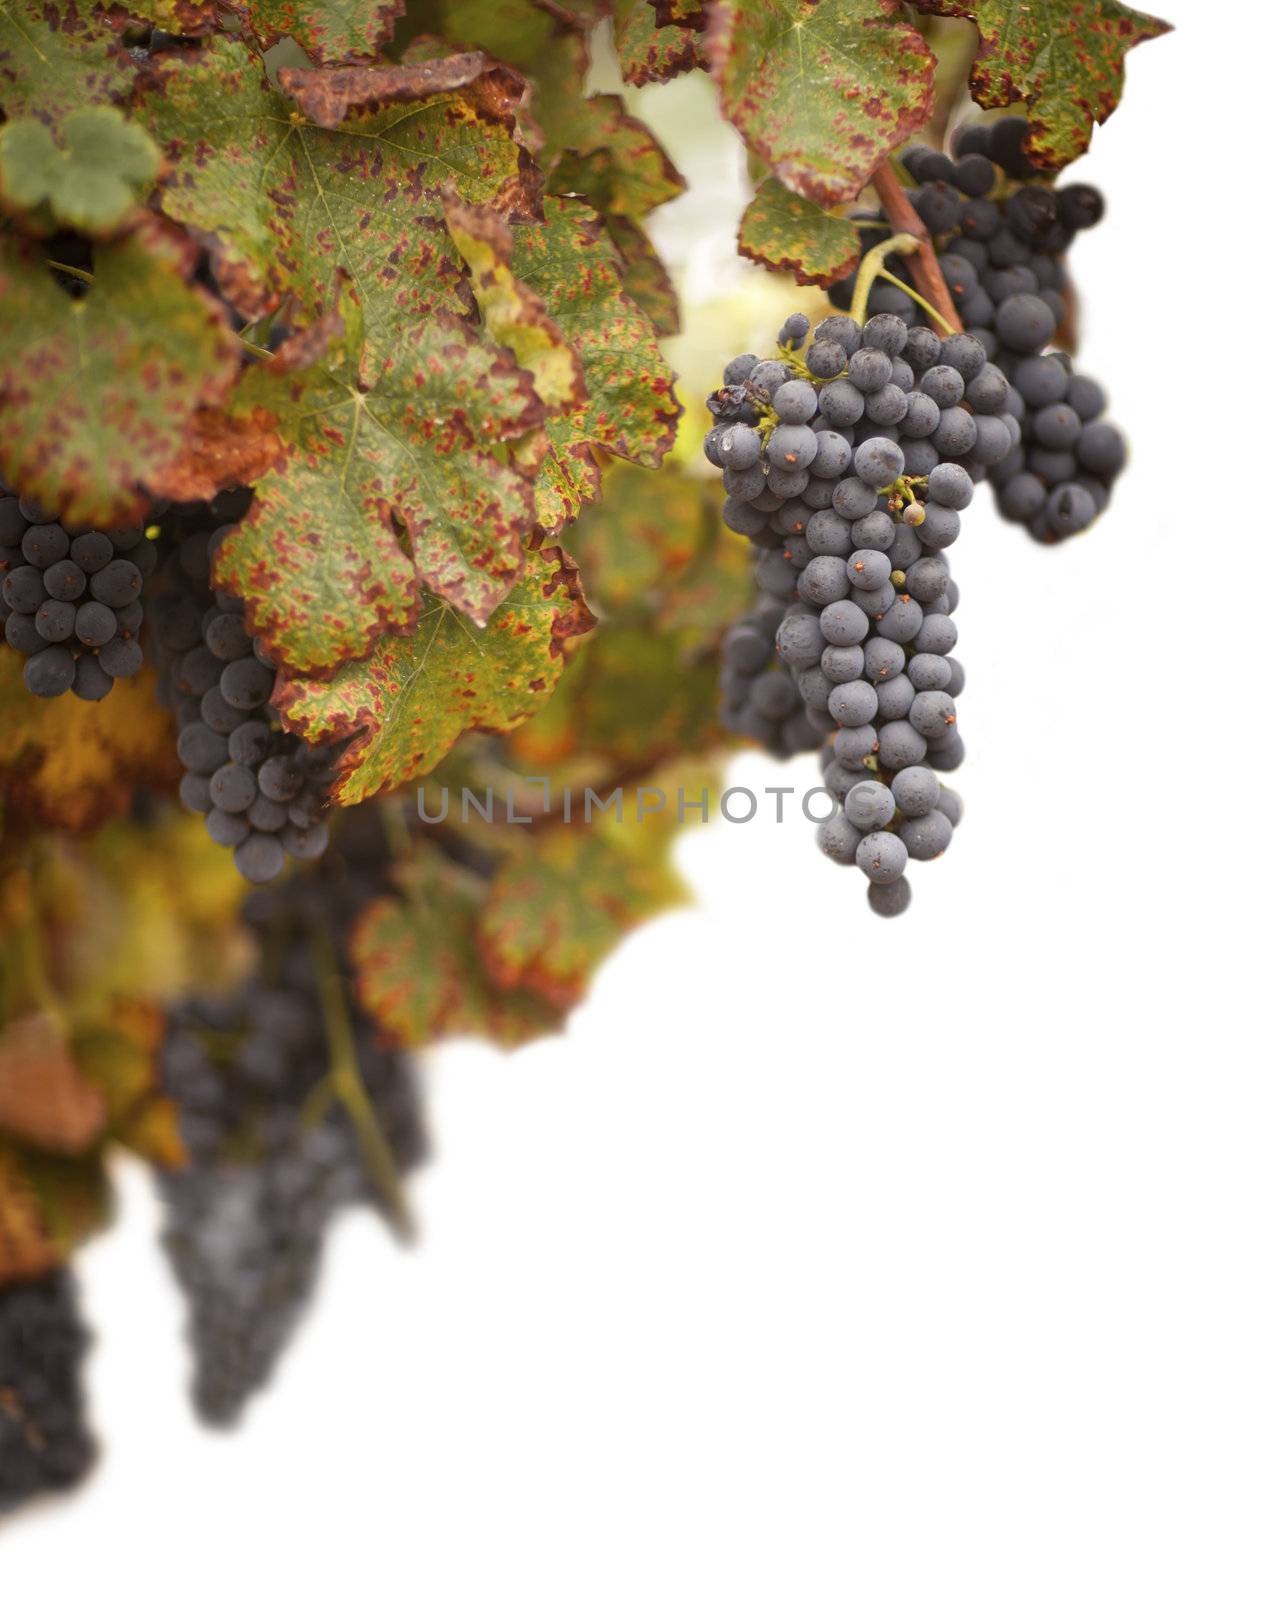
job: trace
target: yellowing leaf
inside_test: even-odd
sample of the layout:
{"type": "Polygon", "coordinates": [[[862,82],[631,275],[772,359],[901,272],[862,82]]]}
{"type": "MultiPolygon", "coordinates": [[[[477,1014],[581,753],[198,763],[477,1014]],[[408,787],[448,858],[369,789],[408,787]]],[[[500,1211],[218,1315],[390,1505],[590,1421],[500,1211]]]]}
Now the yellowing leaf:
{"type": "Polygon", "coordinates": [[[858,231],[852,221],[835,215],[790,190],[771,175],[760,184],[742,217],[738,238],[739,253],[771,269],[792,272],[797,282],[827,285],[847,275],[856,266],[862,249],[858,231]]]}
{"type": "Polygon", "coordinates": [[[394,349],[408,320],[429,312],[465,310],[460,291],[463,268],[443,224],[443,201],[449,195],[508,214],[532,215],[538,180],[534,163],[515,138],[515,113],[523,86],[501,67],[462,88],[409,104],[387,103],[352,114],[335,130],[313,126],[289,99],[265,84],[261,62],[237,42],[219,37],[201,51],[155,63],[138,110],[172,167],[160,198],[166,213],[207,237],[222,292],[248,317],[260,317],[293,294],[301,323],[318,319],[331,305],[337,271],[345,271],[360,305],[372,365],[394,349]]]}
{"type": "Polygon", "coordinates": [[[516,279],[510,265],[514,247],[512,234],[504,219],[485,209],[466,207],[458,202],[447,203],[447,219],[452,239],[469,269],[473,293],[486,329],[494,341],[510,349],[519,365],[532,375],[537,394],[551,411],[567,410],[586,401],[585,386],[578,357],[533,290],[516,279]]]}
{"type": "Polygon", "coordinates": [[[542,526],[553,532],[597,492],[598,474],[591,447],[595,446],[639,464],[657,466],[673,443],[679,414],[671,371],[662,356],[651,323],[623,292],[620,258],[590,210],[576,201],[549,197],[544,224],[519,224],[515,229],[514,272],[536,292],[577,353],[583,369],[588,395],[586,404],[567,416],[550,418],[545,429],[552,445],[542,465],[537,491],[538,516],[542,526]]]}
{"type": "Polygon", "coordinates": [[[82,1075],[62,1029],[46,1014],[36,1013],[13,1020],[0,1031],[0,1133],[41,1148],[67,1155],[83,1152],[96,1141],[105,1126],[108,1112],[103,1093],[82,1075]]]}
{"type": "Polygon", "coordinates": [[[413,627],[421,607],[421,589],[426,586],[480,623],[487,619],[514,583],[534,516],[532,481],[537,463],[516,461],[506,447],[538,425],[544,412],[530,376],[518,368],[508,351],[485,343],[461,317],[421,317],[409,322],[377,368],[361,378],[361,317],[345,284],[347,326],[337,314],[288,343],[273,362],[248,372],[234,400],[238,416],[271,417],[288,449],[281,464],[258,483],[253,509],[219,548],[217,581],[245,597],[249,620],[288,670],[330,673],[343,662],[365,657],[383,635],[413,627]]]}
{"type": "Polygon", "coordinates": [[[984,107],[1003,107],[1020,100],[1027,103],[1030,125],[1026,151],[1035,165],[1051,169],[1061,168],[1088,148],[1094,124],[1105,121],[1121,99],[1125,54],[1131,47],[1170,32],[1170,24],[1114,0],[1080,0],[1072,6],[1065,0],[912,0],[918,10],[936,15],[969,18],[979,27],[979,45],[971,71],[971,87],[975,100],[984,107]]]}
{"type": "Polygon", "coordinates": [[[702,64],[701,35],[689,27],[662,24],[649,0],[617,0],[615,11],[615,40],[622,76],[627,82],[638,86],[650,82],[663,82],[702,64]]]}
{"type": "Polygon", "coordinates": [[[562,1027],[563,1011],[528,993],[508,991],[487,976],[474,943],[484,890],[470,875],[443,860],[435,848],[423,844],[401,870],[402,894],[384,896],[369,905],[353,928],[349,949],[359,1001],[389,1039],[410,1049],[437,1038],[460,1035],[480,1035],[508,1048],[562,1027]]]}
{"type": "Polygon", "coordinates": [[[442,602],[428,605],[413,635],[383,639],[367,660],[344,666],[331,681],[288,680],[275,697],[285,725],[314,742],[327,738],[349,738],[339,762],[334,797],[349,805],[431,771],[461,733],[473,728],[504,733],[528,717],[556,687],[569,641],[593,626],[576,569],[556,546],[531,554],[518,582],[481,632],[442,602]]]}
{"type": "Polygon", "coordinates": [[[93,285],[77,299],[60,287],[35,246],[0,235],[0,299],[6,311],[0,326],[0,407],[6,422],[0,433],[0,474],[20,491],[76,524],[124,524],[143,515],[150,502],[146,487],[182,453],[187,427],[200,406],[222,402],[240,367],[239,347],[214,297],[189,282],[197,260],[196,248],[150,217],[131,234],[95,250],[93,285]]]}
{"type": "Polygon", "coordinates": [[[857,197],[882,159],[927,122],[933,105],[933,56],[918,32],[905,18],[900,0],[712,0],[707,42],[723,109],[751,148],[789,188],[825,207],[857,197]]]}
{"type": "Polygon", "coordinates": [[[21,1279],[40,1276],[58,1263],[61,1254],[47,1230],[40,1206],[17,1153],[0,1146],[0,1286],[21,1279]]]}
{"type": "Polygon", "coordinates": [[[69,695],[46,701],[31,696],[22,680],[22,659],[12,650],[0,648],[0,803],[9,817],[20,816],[32,824],[73,829],[92,828],[127,807],[137,786],[168,784],[177,775],[173,723],[156,701],[154,680],[150,672],[118,682],[105,701],[90,704],[69,695]]]}
{"type": "Polygon", "coordinates": [[[90,106],[68,113],[53,130],[34,118],[19,119],[0,127],[0,201],[41,233],[50,232],[60,223],[99,238],[109,237],[131,213],[159,170],[160,154],[144,130],[126,120],[114,106],[90,106]]]}

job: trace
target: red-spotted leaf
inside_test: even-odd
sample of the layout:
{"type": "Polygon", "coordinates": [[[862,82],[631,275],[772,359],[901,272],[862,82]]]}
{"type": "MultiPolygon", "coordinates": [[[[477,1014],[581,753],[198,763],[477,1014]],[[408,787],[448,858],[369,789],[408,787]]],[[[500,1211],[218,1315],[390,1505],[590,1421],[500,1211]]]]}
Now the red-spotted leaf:
{"type": "Polygon", "coordinates": [[[529,555],[522,575],[482,631],[442,601],[430,602],[410,636],[384,637],[367,660],[343,666],[331,681],[292,679],[281,685],[274,700],[286,726],[313,742],[340,737],[351,739],[339,761],[334,796],[349,805],[432,771],[460,735],[471,728],[501,733],[517,726],[555,690],[570,640],[594,626],[576,569],[556,546],[529,555]]]}
{"type": "Polygon", "coordinates": [[[829,284],[853,271],[862,250],[855,224],[830,212],[788,189],[772,175],[759,185],[741,220],[738,238],[739,253],[773,270],[793,272],[797,283],[829,284]]]}
{"type": "Polygon", "coordinates": [[[545,429],[551,445],[542,464],[537,491],[538,516],[542,526],[553,531],[597,493],[598,473],[592,446],[643,465],[657,466],[673,443],[679,414],[671,372],[660,352],[648,317],[623,293],[620,259],[591,210],[576,201],[552,197],[546,199],[544,224],[524,223],[514,227],[514,272],[536,292],[581,359],[588,396],[587,403],[570,414],[549,418],[545,429]]]}
{"type": "Polygon", "coordinates": [[[403,0],[232,0],[231,9],[265,49],[286,36],[294,39],[314,61],[321,63],[350,63],[375,56],[392,35],[396,23],[405,11],[403,0]]]}
{"type": "Polygon", "coordinates": [[[678,292],[644,228],[627,217],[611,213],[602,220],[621,258],[625,291],[650,320],[659,339],[680,333],[681,313],[678,292]]]}
{"type": "Polygon", "coordinates": [[[157,64],[139,111],[173,168],[160,196],[166,212],[208,240],[221,289],[247,317],[259,317],[293,293],[304,320],[321,315],[329,304],[336,271],[346,270],[359,300],[368,340],[375,352],[396,341],[407,319],[428,311],[465,309],[459,293],[463,267],[443,226],[443,200],[450,195],[509,214],[532,215],[536,199],[536,168],[515,137],[516,78],[503,69],[415,104],[386,106],[351,116],[335,131],[312,126],[289,99],[266,85],[259,59],[233,40],[218,38],[199,52],[166,57],[157,64]]]}
{"type": "Polygon", "coordinates": [[[707,20],[705,0],[646,0],[655,13],[658,26],[675,26],[699,30],[705,28],[707,20]]]}
{"type": "Polygon", "coordinates": [[[215,298],[189,281],[198,257],[195,248],[157,219],[149,218],[131,234],[95,250],[93,283],[80,298],[71,298],[45,264],[43,249],[0,236],[0,414],[0,471],[11,484],[74,523],[124,524],[143,515],[149,502],[147,491],[183,451],[188,426],[201,406],[220,404],[240,369],[239,347],[215,298]]]}
{"type": "Polygon", "coordinates": [[[897,0],[713,0],[707,46],[724,111],[752,149],[788,187],[826,207],[856,197],[885,156],[927,122],[933,107],[933,55],[897,0]]]}
{"type": "Polygon", "coordinates": [[[979,45],[970,74],[974,99],[984,107],[1003,107],[1018,101],[1027,102],[1030,124],[1026,150],[1035,165],[1058,170],[1087,150],[1094,124],[1105,121],[1121,99],[1125,54],[1131,47],[1169,32],[1171,24],[1114,0],[1004,0],[912,0],[920,11],[936,15],[969,18],[979,27],[979,45]]]}
{"type": "MultiPolygon", "coordinates": [[[[664,795],[665,809],[648,810],[659,801],[638,796],[633,790],[620,801],[620,815],[608,795],[599,797],[609,804],[589,826],[555,824],[533,835],[530,850],[513,852],[492,880],[478,930],[484,963],[494,981],[506,988],[525,988],[553,1006],[569,1007],[582,998],[592,972],[633,926],[687,899],[685,887],[669,860],[669,846],[678,827],[674,795],[664,795]]],[[[684,789],[691,800],[705,781],[695,773],[684,789]]]]}
{"type": "Polygon", "coordinates": [[[703,63],[701,35],[692,28],[660,24],[654,7],[645,0],[618,0],[615,10],[615,42],[623,79],[634,85],[666,81],[703,63]]]}
{"type": "MultiPolygon", "coordinates": [[[[312,68],[284,67],[278,74],[278,84],[317,126],[334,130],[357,111],[370,111],[383,106],[413,103],[472,84],[483,77],[497,78],[497,68],[481,51],[451,54],[412,64],[312,68]]],[[[511,80],[505,93],[521,95],[521,85],[511,80]]]]}
{"type": "Polygon", "coordinates": [[[374,900],[353,927],[349,950],[359,1002],[391,1041],[411,1049],[443,1036],[480,1035],[509,1048],[562,1027],[563,1011],[523,990],[506,990],[485,972],[475,944],[485,888],[471,875],[443,859],[438,850],[426,842],[403,867],[400,877],[402,893],[374,900]]]}
{"type": "Polygon", "coordinates": [[[79,7],[74,0],[0,0],[0,108],[9,121],[29,115],[51,124],[72,111],[87,105],[125,99],[132,86],[137,67],[120,42],[116,23],[87,3],[79,7]]]}
{"type": "Polygon", "coordinates": [[[445,211],[452,240],[469,269],[471,290],[489,336],[512,352],[519,365],[531,375],[538,395],[551,415],[583,405],[587,397],[580,360],[563,332],[550,316],[536,292],[516,278],[511,267],[514,243],[508,223],[494,212],[449,200],[445,211]]]}
{"type": "Polygon", "coordinates": [[[506,446],[538,425],[544,413],[531,381],[506,351],[483,342],[463,319],[422,317],[408,323],[369,378],[358,378],[363,328],[345,287],[347,329],[338,315],[291,341],[273,362],[248,372],[233,399],[235,416],[272,419],[287,448],[283,463],[258,483],[253,509],[220,548],[216,579],[245,598],[249,620],[284,667],[296,673],[328,673],[345,661],[365,657],[385,632],[413,627],[420,609],[422,588],[430,588],[475,621],[484,622],[513,584],[533,517],[532,466],[514,463],[506,446]]]}

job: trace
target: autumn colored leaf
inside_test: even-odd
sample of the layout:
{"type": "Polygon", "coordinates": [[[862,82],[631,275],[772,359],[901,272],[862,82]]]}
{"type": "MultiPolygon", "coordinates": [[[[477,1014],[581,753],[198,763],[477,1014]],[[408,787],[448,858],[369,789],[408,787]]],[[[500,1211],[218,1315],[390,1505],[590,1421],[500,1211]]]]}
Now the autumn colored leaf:
{"type": "Polygon", "coordinates": [[[41,1276],[59,1262],[60,1252],[47,1230],[40,1205],[17,1153],[0,1145],[0,1286],[17,1280],[41,1276]]]}
{"type": "Polygon", "coordinates": [[[232,0],[231,8],[265,49],[283,38],[292,37],[314,61],[321,63],[348,63],[375,56],[392,35],[396,22],[405,12],[404,0],[232,0]]]}
{"type": "Polygon", "coordinates": [[[66,1155],[82,1153],[95,1142],[107,1122],[108,1108],[102,1092],[81,1074],[64,1030],[47,1014],[38,1012],[12,1020],[0,1030],[0,1133],[37,1147],[66,1155]]]}
{"type": "Polygon", "coordinates": [[[360,379],[361,315],[350,301],[347,327],[339,314],[287,343],[272,362],[248,372],[233,401],[237,416],[272,417],[288,449],[281,465],[259,481],[253,508],[219,549],[215,581],[244,597],[250,622],[285,667],[297,673],[330,673],[344,661],[365,657],[383,634],[414,627],[425,586],[477,622],[485,621],[513,584],[534,518],[532,480],[536,467],[508,460],[504,445],[538,425],[544,413],[531,378],[500,347],[484,344],[462,317],[411,320],[369,380],[360,379]],[[319,348],[318,333],[332,335],[329,346],[319,348]]]}
{"type": "MultiPolygon", "coordinates": [[[[620,820],[611,806],[589,825],[552,825],[535,833],[530,851],[516,851],[501,866],[491,883],[478,928],[485,969],[505,989],[525,988],[555,1007],[570,1007],[582,998],[594,969],[633,926],[686,900],[686,889],[669,861],[669,846],[678,827],[673,794],[666,796],[666,809],[640,817],[640,805],[633,791],[622,799],[620,820]]],[[[685,789],[690,799],[703,779],[685,789]]],[[[661,803],[649,796],[644,806],[661,803]]]]}
{"type": "Polygon", "coordinates": [[[1171,24],[1114,0],[1081,0],[1071,7],[1066,0],[912,0],[919,11],[935,15],[967,18],[978,25],[979,43],[971,71],[971,90],[976,101],[983,107],[1004,107],[1021,100],[1027,104],[1030,127],[1025,149],[1035,165],[1058,171],[1088,148],[1094,124],[1104,122],[1118,104],[1123,90],[1125,53],[1134,46],[1170,32],[1171,24]]]}
{"type": "Polygon", "coordinates": [[[0,649],[0,801],[10,820],[19,816],[30,824],[78,830],[92,828],[128,807],[136,788],[152,784],[169,785],[177,774],[172,720],[155,699],[155,682],[150,672],[117,682],[111,694],[101,703],[84,702],[71,695],[43,700],[31,696],[23,683],[21,658],[12,650],[0,649]]]}
{"type": "Polygon", "coordinates": [[[512,269],[513,235],[505,219],[490,211],[449,200],[445,211],[452,240],[469,268],[471,288],[487,332],[493,340],[511,351],[520,367],[531,374],[537,394],[551,413],[570,410],[587,399],[580,361],[562,331],[546,311],[540,298],[529,286],[516,280],[512,269]]]}
{"type": "Polygon", "coordinates": [[[714,0],[709,9],[708,49],[725,116],[737,127],[750,147],[790,189],[826,207],[857,197],[885,156],[925,124],[933,107],[933,55],[897,0],[714,0]]]}
{"type": "Polygon", "coordinates": [[[705,28],[707,20],[705,0],[647,0],[648,5],[655,11],[658,27],[674,26],[700,30],[705,28]]]}
{"type": "Polygon", "coordinates": [[[130,122],[114,106],[88,106],[69,113],[52,128],[34,118],[22,118],[0,126],[0,203],[32,230],[45,235],[61,224],[98,238],[108,238],[129,217],[159,171],[160,155],[145,130],[130,122]]]}
{"type": "Polygon", "coordinates": [[[130,15],[152,24],[158,29],[179,37],[194,38],[208,34],[219,27],[220,9],[215,0],[130,0],[130,15]]]}
{"type": "Polygon", "coordinates": [[[677,335],[681,328],[681,313],[678,293],[663,263],[643,227],[622,214],[608,214],[602,221],[621,258],[624,291],[646,315],[659,339],[677,335]]]}
{"type": "Polygon", "coordinates": [[[542,526],[553,532],[597,492],[598,474],[593,447],[644,465],[658,466],[673,443],[679,414],[672,373],[661,354],[650,321],[624,293],[620,258],[592,212],[577,201],[548,197],[544,224],[518,224],[514,230],[514,272],[535,291],[576,351],[584,371],[588,402],[570,415],[549,418],[545,429],[551,445],[542,463],[537,488],[537,515],[542,526]]]}
{"type": "Polygon", "coordinates": [[[405,1048],[415,1048],[440,1037],[478,1035],[509,1048],[563,1027],[563,1010],[521,990],[511,992],[496,984],[485,971],[476,948],[476,931],[485,888],[469,874],[445,860],[429,843],[419,846],[400,871],[401,894],[381,897],[367,907],[352,929],[349,951],[359,1002],[389,1040],[405,1048]]]}
{"type": "Polygon", "coordinates": [[[760,184],[742,217],[738,238],[739,253],[773,270],[793,272],[797,283],[827,285],[853,271],[862,252],[858,232],[852,221],[834,215],[792,191],[771,175],[760,184]]]}
{"type": "MultiPolygon", "coordinates": [[[[518,0],[441,0],[429,9],[438,32],[455,41],[476,46],[519,69],[531,84],[530,116],[539,132],[541,160],[547,171],[547,189],[553,193],[575,193],[589,200],[599,211],[620,213],[636,220],[684,191],[684,181],[649,128],[628,112],[620,95],[585,94],[588,53],[584,33],[518,0]]],[[[415,60],[423,50],[440,48],[437,41],[410,45],[403,60],[415,60]]]]}
{"type": "Polygon", "coordinates": [[[73,523],[121,525],[143,516],[151,500],[146,490],[183,449],[187,427],[200,406],[221,403],[240,368],[239,347],[214,297],[189,281],[198,259],[195,247],[155,218],[147,218],[133,233],[95,250],[94,282],[79,299],[68,294],[45,265],[43,251],[31,244],[0,235],[0,297],[7,313],[0,327],[0,403],[7,421],[0,439],[0,471],[8,482],[73,523]]]}
{"type": "Polygon", "coordinates": [[[615,11],[615,42],[622,75],[627,82],[639,86],[649,82],[663,82],[702,64],[702,36],[692,28],[662,24],[649,0],[617,0],[615,11]]]}
{"type": "Polygon", "coordinates": [[[285,725],[313,742],[333,738],[350,739],[339,761],[334,796],[349,805],[430,772],[460,735],[471,728],[504,733],[519,724],[555,690],[570,641],[593,626],[576,569],[556,546],[531,554],[517,583],[482,631],[441,601],[427,606],[413,635],[383,638],[368,660],[344,666],[328,683],[294,678],[281,685],[275,699],[285,725]]]}
{"type": "Polygon", "coordinates": [[[294,294],[301,322],[318,318],[330,307],[337,270],[346,271],[359,301],[373,361],[397,341],[407,321],[428,312],[466,309],[459,295],[463,268],[444,229],[442,204],[446,195],[520,216],[534,215],[538,180],[535,165],[515,137],[514,113],[522,85],[503,69],[411,106],[396,103],[352,115],[335,131],[311,125],[288,98],[266,85],[260,60],[234,40],[218,37],[199,52],[162,58],[154,67],[138,111],[172,166],[160,198],[166,212],[207,239],[220,288],[245,316],[258,319],[294,294]]]}
{"type": "MultiPolygon", "coordinates": [[[[415,103],[474,83],[481,78],[498,79],[497,67],[480,51],[438,56],[411,64],[313,68],[284,67],[278,75],[278,83],[316,125],[329,129],[337,128],[355,112],[373,110],[382,106],[415,103]]],[[[519,96],[522,86],[502,79],[497,85],[501,99],[519,96]]]]}
{"type": "Polygon", "coordinates": [[[79,5],[73,0],[0,0],[0,107],[9,121],[29,116],[51,124],[68,113],[88,105],[123,100],[130,93],[137,67],[120,41],[114,21],[89,4],[79,5]]]}

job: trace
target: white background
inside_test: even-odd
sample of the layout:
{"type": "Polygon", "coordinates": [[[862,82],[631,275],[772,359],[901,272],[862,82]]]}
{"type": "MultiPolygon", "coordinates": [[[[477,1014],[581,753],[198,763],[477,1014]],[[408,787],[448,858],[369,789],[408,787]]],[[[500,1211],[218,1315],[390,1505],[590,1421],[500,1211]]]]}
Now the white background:
{"type": "MultiPolygon", "coordinates": [[[[695,828],[681,848],[697,904],[634,935],[604,970],[567,1035],[506,1058],[472,1045],[443,1049],[431,1070],[439,1158],[413,1189],[424,1239],[407,1255],[365,1217],[338,1230],[323,1296],[272,1391],[230,1439],[198,1431],[186,1410],[180,1304],[154,1249],[155,1208],[143,1177],[125,1175],[123,1223],[85,1254],[84,1287],[99,1339],[90,1371],[106,1463],[80,1497],[14,1520],[0,1538],[4,1592],[61,1596],[117,1577],[137,1596],[425,1594],[441,1600],[681,1600],[869,1597],[874,1600],[1282,1599],[1287,1428],[1282,927],[1283,772],[1281,247],[1259,231],[1278,217],[1279,7],[1169,3],[1180,32],[1131,56],[1127,98],[1078,172],[1108,188],[1112,218],[1075,251],[1085,310],[1084,367],[1108,380],[1135,454],[1106,521],[1066,549],[1038,549],[980,505],[952,556],[962,584],[966,820],[947,858],[917,871],[914,912],[892,925],[868,917],[860,883],[817,855],[807,825],[695,828]]],[[[703,271],[730,274],[708,196],[665,223],[667,241],[705,228],[703,271]]],[[[785,782],[772,764],[746,757],[733,781],[785,782]]]]}

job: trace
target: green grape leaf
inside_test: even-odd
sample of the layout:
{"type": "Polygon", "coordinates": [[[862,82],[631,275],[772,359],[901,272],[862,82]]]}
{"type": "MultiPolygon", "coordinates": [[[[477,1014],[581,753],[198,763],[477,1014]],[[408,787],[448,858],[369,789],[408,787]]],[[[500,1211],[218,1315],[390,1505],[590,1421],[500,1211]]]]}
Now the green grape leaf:
{"type": "Polygon", "coordinates": [[[826,207],[857,197],[880,161],[927,122],[933,107],[933,55],[897,0],[712,0],[708,47],[724,113],[754,151],[789,188],[826,207]]]}
{"type": "Polygon", "coordinates": [[[0,433],[0,471],[11,484],[75,524],[119,525],[143,516],[150,501],[146,489],[183,452],[187,428],[200,405],[220,405],[240,369],[240,349],[215,298],[189,281],[197,263],[197,249],[158,219],[146,218],[133,233],[95,250],[93,284],[75,299],[58,284],[36,247],[0,234],[0,299],[7,313],[0,325],[0,405],[7,421],[0,433]]]}
{"type": "Polygon", "coordinates": [[[159,170],[161,155],[145,131],[112,106],[90,106],[71,112],[56,125],[56,130],[33,118],[18,119],[0,127],[0,200],[8,210],[21,215],[41,233],[52,232],[59,223],[101,239],[112,235],[130,215],[159,170]]]}
{"type": "MultiPolygon", "coordinates": [[[[505,988],[524,988],[554,1006],[569,1007],[582,999],[593,971],[628,931],[649,917],[685,902],[687,890],[669,860],[669,847],[679,826],[674,796],[662,790],[666,809],[648,810],[661,802],[631,790],[622,796],[619,818],[612,804],[589,824],[555,824],[533,832],[528,851],[515,850],[493,878],[478,928],[484,964],[494,981],[505,988]]],[[[685,775],[685,796],[689,799],[708,784],[700,774],[685,775]]]]}
{"type": "Polygon", "coordinates": [[[701,37],[693,28],[661,24],[652,5],[646,0],[617,0],[615,11],[615,42],[622,75],[626,82],[638,86],[651,82],[667,81],[702,64],[701,37]]]}
{"type": "Polygon", "coordinates": [[[265,49],[284,38],[293,38],[312,60],[321,63],[351,63],[375,56],[392,35],[396,23],[405,11],[404,0],[291,0],[232,0],[231,9],[265,49]]]}
{"type": "Polygon", "coordinates": [[[484,890],[472,876],[444,859],[435,847],[419,848],[399,873],[403,893],[373,900],[353,926],[349,950],[359,1002],[389,1039],[407,1049],[444,1036],[479,1035],[507,1048],[562,1028],[563,1011],[522,990],[506,991],[486,973],[475,944],[484,890]]]}
{"type": "Polygon", "coordinates": [[[673,386],[674,376],[661,355],[651,323],[623,291],[620,259],[593,212],[579,202],[550,196],[546,199],[544,224],[519,223],[514,229],[513,268],[519,279],[534,289],[579,355],[589,400],[571,414],[549,418],[545,428],[550,444],[537,485],[538,521],[552,532],[597,494],[598,472],[592,446],[644,465],[657,466],[673,443],[679,414],[673,386]]]}
{"type": "Polygon", "coordinates": [[[1094,124],[1104,122],[1119,102],[1123,87],[1125,54],[1130,48],[1171,31],[1171,24],[1114,0],[1082,0],[1070,7],[1065,0],[912,0],[919,11],[935,15],[968,18],[978,26],[979,44],[971,71],[971,89],[976,102],[989,109],[1026,101],[1030,123],[1025,149],[1035,165],[1057,171],[1088,149],[1094,124]]]}
{"type": "Polygon", "coordinates": [[[647,316],[658,338],[672,337],[681,330],[681,312],[678,292],[643,226],[620,214],[609,214],[603,218],[604,225],[622,260],[624,290],[647,316]]]}
{"type": "Polygon", "coordinates": [[[465,206],[457,201],[449,201],[445,209],[451,238],[469,270],[471,286],[484,326],[493,340],[511,351],[519,365],[531,375],[538,395],[551,414],[572,409],[585,403],[587,397],[580,360],[560,328],[549,315],[536,292],[515,277],[511,265],[514,245],[512,232],[504,219],[492,211],[465,206]]]}
{"type": "Polygon", "coordinates": [[[160,194],[163,210],[207,241],[221,290],[246,317],[260,317],[294,294],[303,321],[322,316],[331,302],[336,269],[346,270],[360,302],[366,333],[375,355],[397,340],[408,319],[429,311],[465,309],[459,296],[463,267],[444,228],[442,203],[447,194],[509,214],[534,215],[538,179],[534,163],[514,138],[517,79],[500,67],[464,87],[409,106],[395,104],[354,115],[335,131],[312,126],[291,101],[265,84],[261,64],[237,42],[219,37],[199,52],[161,59],[151,74],[139,111],[172,167],[160,194]]]}
{"type": "Polygon", "coordinates": [[[192,38],[204,36],[218,29],[220,24],[220,10],[216,0],[130,0],[130,15],[152,24],[159,29],[177,36],[192,38]]]}
{"type": "Polygon", "coordinates": [[[482,631],[442,601],[427,605],[411,635],[382,638],[368,660],[343,666],[331,681],[292,679],[280,685],[274,701],[286,726],[312,742],[336,738],[350,739],[339,760],[333,798],[350,805],[432,771],[460,735],[471,728],[503,733],[517,726],[552,693],[560,677],[569,641],[594,626],[576,569],[556,546],[530,554],[518,581],[482,631]]]}
{"type": "Polygon", "coordinates": [[[331,673],[340,663],[365,657],[384,633],[414,628],[426,586],[478,623],[484,622],[514,583],[534,516],[531,481],[535,468],[512,461],[506,446],[538,425],[544,413],[530,376],[519,369],[508,352],[483,342],[463,318],[419,318],[408,323],[376,371],[359,378],[363,325],[351,286],[345,284],[342,309],[287,342],[274,360],[247,372],[234,397],[234,416],[270,419],[287,448],[281,464],[259,481],[251,511],[219,548],[217,581],[245,598],[248,620],[286,670],[298,673],[331,673]]]}
{"type": "Polygon", "coordinates": [[[793,272],[797,283],[827,285],[853,271],[862,252],[859,234],[852,222],[829,212],[790,190],[771,174],[761,182],[743,215],[738,234],[739,253],[773,270],[793,272]]]}
{"type": "Polygon", "coordinates": [[[0,0],[0,108],[10,121],[29,115],[51,124],[69,112],[88,105],[124,99],[130,93],[137,67],[119,40],[116,23],[88,5],[81,7],[72,0],[0,0]]]}

